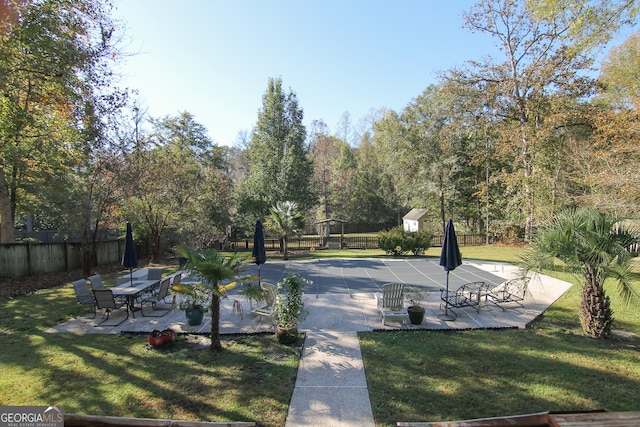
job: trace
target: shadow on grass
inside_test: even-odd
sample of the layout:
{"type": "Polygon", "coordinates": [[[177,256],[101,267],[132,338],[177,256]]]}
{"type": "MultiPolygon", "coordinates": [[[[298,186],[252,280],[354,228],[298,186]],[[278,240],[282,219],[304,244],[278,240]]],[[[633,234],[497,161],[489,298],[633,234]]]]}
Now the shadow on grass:
{"type": "Polygon", "coordinates": [[[292,347],[279,345],[271,335],[223,335],[224,350],[218,354],[201,349],[185,336],[179,336],[175,343],[161,349],[156,349],[148,345],[146,335],[76,335],[43,333],[44,329],[83,311],[75,302],[72,289],[64,286],[10,301],[2,306],[0,313],[0,363],[3,373],[0,401],[7,405],[62,405],[67,413],[209,421],[254,421],[261,426],[280,426],[284,424],[295,382],[302,341],[292,347]]]}
{"type": "Polygon", "coordinates": [[[361,343],[370,395],[377,425],[394,425],[399,421],[436,421],[490,417],[548,411],[603,409],[614,411],[638,410],[635,397],[640,393],[640,372],[638,358],[638,347],[628,347],[629,343],[591,339],[559,332],[541,334],[527,330],[472,330],[466,331],[427,331],[415,333],[397,332],[373,332],[360,334],[361,343]]]}

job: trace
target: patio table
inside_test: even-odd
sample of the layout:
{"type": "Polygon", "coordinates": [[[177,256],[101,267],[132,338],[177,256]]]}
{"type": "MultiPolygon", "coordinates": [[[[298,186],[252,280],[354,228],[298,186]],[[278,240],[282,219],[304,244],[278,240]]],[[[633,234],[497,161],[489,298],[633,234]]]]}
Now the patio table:
{"type": "MultiPolygon", "coordinates": [[[[138,297],[141,293],[146,292],[159,285],[160,280],[138,280],[134,279],[133,283],[127,283],[111,288],[112,292],[114,296],[123,297],[127,298],[127,308],[135,318],[134,312],[136,309],[134,305],[136,297],[138,297]]],[[[141,308],[138,308],[139,311],[141,308]]]]}

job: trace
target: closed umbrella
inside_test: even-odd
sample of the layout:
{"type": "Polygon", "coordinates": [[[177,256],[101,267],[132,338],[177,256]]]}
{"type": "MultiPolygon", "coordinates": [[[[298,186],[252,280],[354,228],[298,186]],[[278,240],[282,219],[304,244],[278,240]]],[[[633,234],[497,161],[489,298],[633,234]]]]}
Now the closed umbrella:
{"type": "MultiPolygon", "coordinates": [[[[462,259],[458,244],[452,219],[449,219],[446,225],[440,260],[440,265],[443,266],[446,272],[446,287],[447,297],[448,297],[449,287],[449,272],[462,264],[462,259]]],[[[437,316],[441,319],[446,321],[451,320],[455,320],[455,315],[450,315],[448,311],[448,298],[445,302],[445,311],[444,315],[437,316]]]]}
{"type": "Polygon", "coordinates": [[[264,236],[264,231],[263,226],[259,218],[256,222],[254,236],[254,242],[252,256],[253,256],[258,267],[258,284],[260,281],[260,271],[261,265],[266,262],[266,254],[264,236]]]}
{"type": "Polygon", "coordinates": [[[130,276],[131,284],[133,284],[132,274],[132,270],[138,266],[138,262],[132,232],[132,228],[131,223],[127,221],[126,226],[125,248],[124,253],[122,260],[122,264],[124,268],[128,268],[130,272],[130,276]]]}

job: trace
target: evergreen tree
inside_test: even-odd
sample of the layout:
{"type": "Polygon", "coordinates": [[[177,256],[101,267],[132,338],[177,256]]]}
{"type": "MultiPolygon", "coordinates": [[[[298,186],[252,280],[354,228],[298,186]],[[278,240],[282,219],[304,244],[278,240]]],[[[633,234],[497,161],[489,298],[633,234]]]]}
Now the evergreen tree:
{"type": "Polygon", "coordinates": [[[284,93],[281,79],[270,79],[267,90],[263,97],[263,105],[258,117],[258,121],[247,150],[248,174],[240,185],[238,203],[240,212],[246,216],[249,223],[257,217],[267,217],[270,207],[278,202],[287,201],[295,202],[303,213],[315,204],[315,197],[310,183],[313,173],[313,165],[308,156],[308,150],[305,144],[306,130],[302,123],[303,111],[298,105],[297,96],[292,92],[284,93]]]}

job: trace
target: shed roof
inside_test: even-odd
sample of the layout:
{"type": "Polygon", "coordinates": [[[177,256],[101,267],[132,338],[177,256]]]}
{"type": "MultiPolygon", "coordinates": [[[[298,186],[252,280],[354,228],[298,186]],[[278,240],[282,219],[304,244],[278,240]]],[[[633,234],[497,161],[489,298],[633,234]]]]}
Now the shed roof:
{"type": "Polygon", "coordinates": [[[427,214],[427,209],[418,208],[414,208],[406,214],[403,218],[403,220],[413,220],[418,221],[424,218],[427,214]]]}

